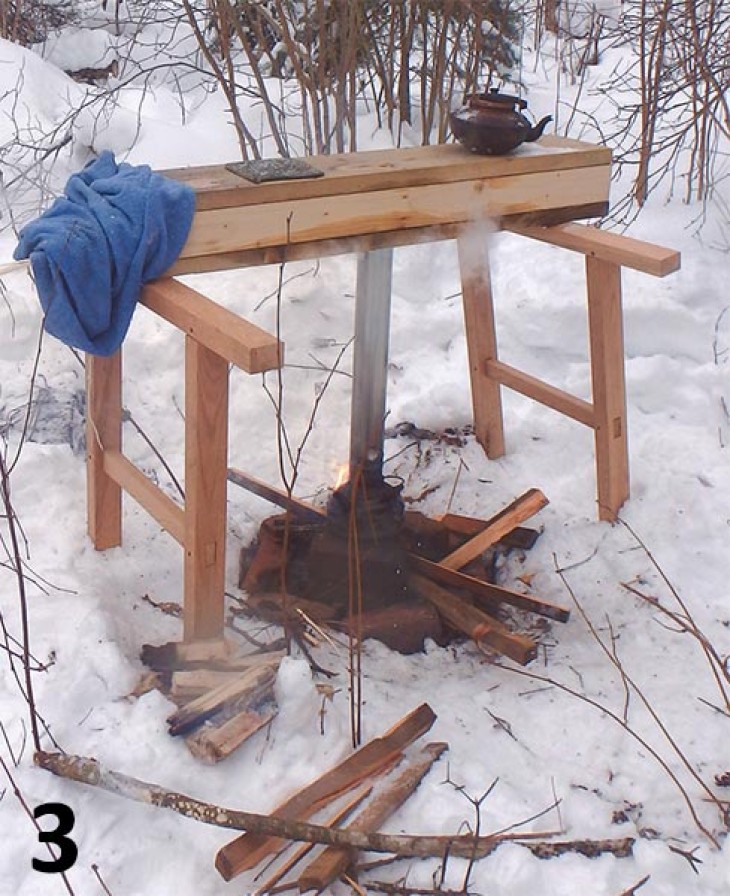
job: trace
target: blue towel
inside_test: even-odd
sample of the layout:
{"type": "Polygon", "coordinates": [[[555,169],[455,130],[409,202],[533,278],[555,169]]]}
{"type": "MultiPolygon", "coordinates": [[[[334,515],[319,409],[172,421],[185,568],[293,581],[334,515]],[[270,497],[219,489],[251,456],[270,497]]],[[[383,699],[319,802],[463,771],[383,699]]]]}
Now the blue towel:
{"type": "Polygon", "coordinates": [[[148,165],[117,164],[111,151],[106,151],[67,181],[65,192],[45,213],[22,229],[14,255],[16,259],[30,258],[40,300],[45,313],[45,329],[65,343],[92,354],[107,356],[117,351],[126,334],[143,284],[163,274],[177,258],[188,236],[195,209],[194,191],[185,185],[152,172],[148,165]]]}

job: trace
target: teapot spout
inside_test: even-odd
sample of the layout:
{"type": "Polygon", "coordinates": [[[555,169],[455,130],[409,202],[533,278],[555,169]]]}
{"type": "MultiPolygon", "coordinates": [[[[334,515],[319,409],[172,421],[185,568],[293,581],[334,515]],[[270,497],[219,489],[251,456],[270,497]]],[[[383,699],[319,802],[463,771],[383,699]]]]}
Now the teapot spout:
{"type": "Polygon", "coordinates": [[[526,142],[533,142],[539,139],[542,135],[548,123],[552,121],[552,116],[547,116],[542,119],[533,127],[529,130],[525,139],[526,142]]]}

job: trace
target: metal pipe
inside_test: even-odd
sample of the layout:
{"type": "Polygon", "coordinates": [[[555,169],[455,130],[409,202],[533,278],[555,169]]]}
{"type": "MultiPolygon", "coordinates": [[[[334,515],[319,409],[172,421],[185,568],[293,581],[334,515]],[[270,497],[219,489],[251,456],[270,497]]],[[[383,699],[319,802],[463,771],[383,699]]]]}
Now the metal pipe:
{"type": "Polygon", "coordinates": [[[369,251],[358,257],[354,339],[353,380],[351,415],[350,474],[359,468],[367,480],[382,478],[384,427],[386,411],[393,249],[388,248],[369,251]]]}

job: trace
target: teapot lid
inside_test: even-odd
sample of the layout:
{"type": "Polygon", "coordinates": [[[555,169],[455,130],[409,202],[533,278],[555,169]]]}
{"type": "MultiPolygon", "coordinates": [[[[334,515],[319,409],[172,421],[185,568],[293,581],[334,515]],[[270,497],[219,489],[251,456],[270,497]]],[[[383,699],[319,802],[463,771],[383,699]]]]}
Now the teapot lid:
{"type": "Polygon", "coordinates": [[[475,95],[477,99],[491,103],[496,103],[513,108],[516,106],[521,109],[527,108],[527,102],[520,97],[509,94],[499,92],[498,88],[490,88],[487,92],[475,95]]]}

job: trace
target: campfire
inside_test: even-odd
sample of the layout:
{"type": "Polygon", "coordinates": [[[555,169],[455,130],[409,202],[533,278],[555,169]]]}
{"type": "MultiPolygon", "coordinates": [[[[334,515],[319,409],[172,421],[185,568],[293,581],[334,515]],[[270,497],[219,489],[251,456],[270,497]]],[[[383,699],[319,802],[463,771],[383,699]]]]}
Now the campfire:
{"type": "Polygon", "coordinates": [[[281,623],[285,613],[298,613],[305,619],[364,637],[376,637],[392,648],[407,653],[421,650],[427,637],[444,644],[456,634],[463,635],[524,665],[534,658],[537,649],[534,639],[510,629],[494,615],[502,605],[510,605],[558,621],[566,621],[569,611],[532,595],[496,585],[481,558],[485,552],[530,548],[540,533],[521,525],[548,503],[541,491],[532,488],[490,519],[482,520],[450,513],[434,519],[407,509],[399,485],[391,485],[376,469],[357,473],[333,491],[324,510],[308,505],[236,470],[230,470],[228,479],[287,510],[264,520],[254,543],[242,550],[239,585],[247,592],[249,613],[281,623]]]}

